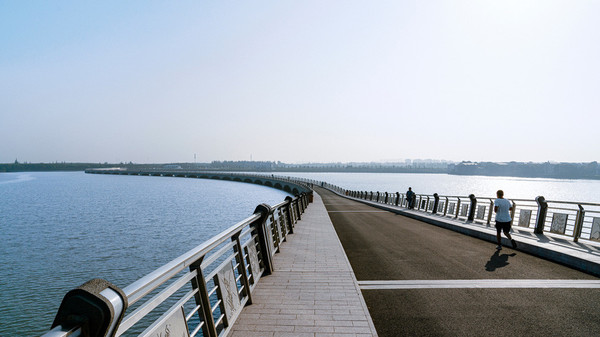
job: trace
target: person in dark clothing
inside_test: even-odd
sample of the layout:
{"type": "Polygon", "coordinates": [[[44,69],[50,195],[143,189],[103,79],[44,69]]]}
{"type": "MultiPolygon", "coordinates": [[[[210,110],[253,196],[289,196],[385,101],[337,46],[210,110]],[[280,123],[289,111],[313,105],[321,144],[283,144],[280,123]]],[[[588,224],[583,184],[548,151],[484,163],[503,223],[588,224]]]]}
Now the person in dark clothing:
{"type": "Polygon", "coordinates": [[[411,187],[410,186],[408,190],[406,193],[407,200],[407,204],[409,209],[414,209],[414,205],[416,197],[416,194],[413,192],[411,187]]]}

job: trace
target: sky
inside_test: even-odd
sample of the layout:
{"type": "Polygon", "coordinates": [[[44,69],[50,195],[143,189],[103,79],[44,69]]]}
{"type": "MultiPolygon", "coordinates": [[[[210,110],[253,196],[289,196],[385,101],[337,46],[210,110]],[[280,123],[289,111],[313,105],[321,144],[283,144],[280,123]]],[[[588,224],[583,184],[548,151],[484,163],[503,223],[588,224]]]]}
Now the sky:
{"type": "Polygon", "coordinates": [[[110,162],[156,163],[225,160],[281,161],[286,163],[399,161],[407,158],[461,161],[589,162],[600,160],[600,0],[415,1],[259,1],[32,1],[0,0],[0,162],[110,162]]]}

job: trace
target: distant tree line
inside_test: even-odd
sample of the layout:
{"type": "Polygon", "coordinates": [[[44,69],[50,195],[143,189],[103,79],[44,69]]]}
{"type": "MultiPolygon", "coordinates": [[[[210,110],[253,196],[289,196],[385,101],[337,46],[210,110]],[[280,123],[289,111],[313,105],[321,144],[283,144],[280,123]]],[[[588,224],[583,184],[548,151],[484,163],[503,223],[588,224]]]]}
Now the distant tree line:
{"type": "Polygon", "coordinates": [[[215,161],[208,163],[179,163],[161,164],[107,163],[22,163],[16,162],[8,164],[0,164],[0,172],[55,171],[83,171],[89,168],[108,168],[119,167],[134,170],[159,169],[171,169],[213,171],[283,172],[341,172],[392,173],[435,173],[459,175],[507,176],[518,177],[572,179],[600,179],[600,166],[597,162],[585,163],[534,163],[512,162],[506,163],[484,162],[473,162],[449,163],[443,166],[439,163],[411,165],[405,165],[401,163],[323,163],[289,164],[280,162],[260,161],[215,161]]]}
{"type": "Polygon", "coordinates": [[[473,175],[496,176],[526,177],[531,178],[546,178],[569,179],[600,179],[600,166],[596,161],[588,163],[534,163],[512,162],[505,163],[483,162],[462,162],[458,164],[453,164],[448,166],[448,173],[458,175],[473,175]]]}
{"type": "Polygon", "coordinates": [[[46,171],[83,171],[89,168],[108,168],[118,166],[120,166],[116,164],[100,163],[68,163],[64,162],[56,163],[26,163],[28,162],[20,163],[16,160],[14,163],[6,164],[0,164],[0,172],[23,172],[46,171]]]}

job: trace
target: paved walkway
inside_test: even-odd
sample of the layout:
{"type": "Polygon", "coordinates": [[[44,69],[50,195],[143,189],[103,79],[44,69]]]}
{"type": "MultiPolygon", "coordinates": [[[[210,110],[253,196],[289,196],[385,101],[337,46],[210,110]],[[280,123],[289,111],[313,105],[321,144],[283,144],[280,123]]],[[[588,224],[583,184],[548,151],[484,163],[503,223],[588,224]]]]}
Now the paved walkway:
{"type": "MultiPolygon", "coordinates": [[[[320,194],[348,257],[380,337],[421,336],[595,336],[600,330],[600,312],[596,309],[600,299],[600,280],[593,276],[523,252],[534,242],[525,243],[525,236],[518,238],[519,246],[517,250],[506,247],[498,252],[492,235],[487,236],[485,225],[469,225],[474,237],[467,235],[459,221],[433,226],[414,214],[403,214],[396,210],[392,212],[336,195],[329,191],[317,189],[320,194]],[[482,238],[475,232],[482,228],[482,238]]],[[[564,254],[553,249],[567,249],[545,239],[536,247],[560,255],[564,254]]]]}
{"type": "Polygon", "coordinates": [[[336,336],[477,336],[481,335],[512,336],[516,335],[547,336],[595,335],[600,329],[600,312],[596,309],[600,299],[600,280],[594,276],[600,268],[600,249],[594,244],[577,243],[551,236],[538,236],[517,230],[513,235],[519,243],[518,251],[507,247],[501,251],[495,251],[495,230],[484,225],[467,223],[375,203],[352,200],[318,188],[313,200],[295,229],[274,259],[274,273],[261,279],[253,294],[253,304],[245,307],[232,328],[230,336],[241,337],[309,336],[313,337],[336,336]],[[587,274],[547,261],[551,260],[588,272],[587,274]]]}
{"type": "MultiPolygon", "coordinates": [[[[535,234],[532,229],[526,229],[514,225],[512,235],[519,244],[518,250],[555,262],[559,263],[595,276],[600,277],[600,242],[596,242],[582,239],[575,243],[572,238],[547,232],[543,234],[535,234]]],[[[409,210],[403,207],[396,206],[344,196],[344,199],[357,201],[361,203],[421,221],[487,241],[496,243],[496,231],[494,226],[475,222],[468,222],[414,210],[409,210]]],[[[503,245],[510,247],[510,241],[502,234],[503,245]]]]}
{"type": "Polygon", "coordinates": [[[313,202],[309,206],[286,243],[281,246],[281,252],[274,256],[274,274],[262,278],[252,294],[253,304],[245,307],[233,327],[230,336],[241,337],[259,336],[264,337],[324,337],[328,336],[345,337],[364,337],[377,335],[354,274],[320,196],[315,192],[313,202]]]}

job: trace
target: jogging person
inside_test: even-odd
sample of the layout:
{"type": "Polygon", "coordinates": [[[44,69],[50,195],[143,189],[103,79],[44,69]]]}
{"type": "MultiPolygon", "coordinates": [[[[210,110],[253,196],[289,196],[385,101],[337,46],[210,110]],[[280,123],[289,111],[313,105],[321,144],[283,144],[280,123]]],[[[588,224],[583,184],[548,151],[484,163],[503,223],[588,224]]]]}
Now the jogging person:
{"type": "Polygon", "coordinates": [[[510,201],[503,198],[504,194],[503,190],[497,190],[497,198],[494,202],[494,212],[496,213],[495,220],[496,220],[497,240],[498,245],[496,249],[501,250],[502,249],[501,240],[501,232],[504,232],[505,236],[510,240],[513,248],[517,247],[516,241],[512,238],[510,234],[511,226],[512,219],[509,212],[512,210],[512,205],[510,201]]]}

